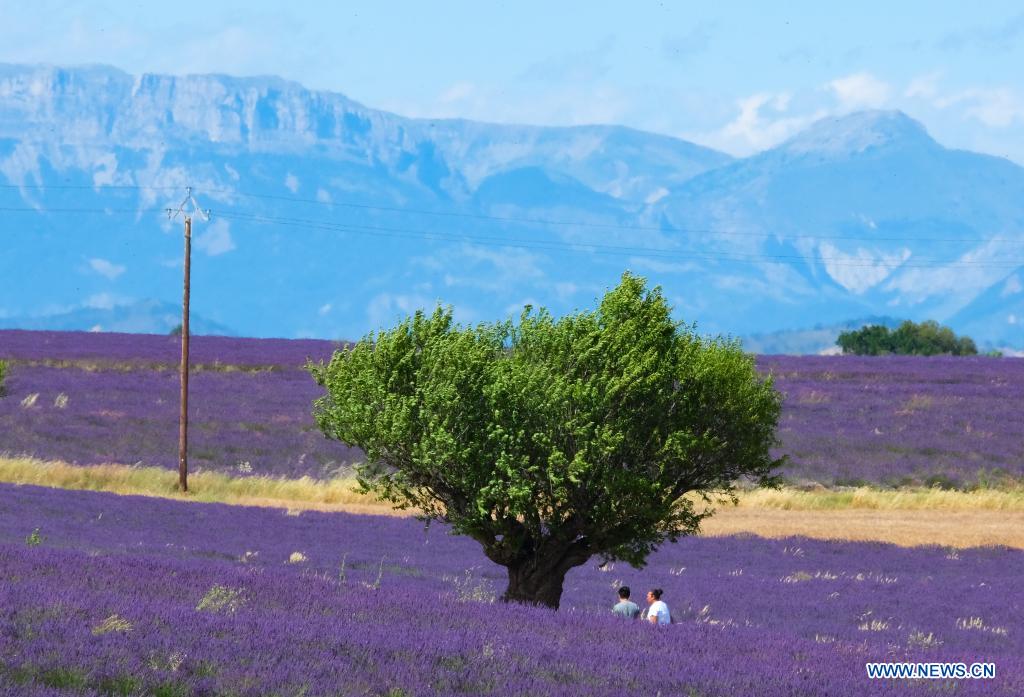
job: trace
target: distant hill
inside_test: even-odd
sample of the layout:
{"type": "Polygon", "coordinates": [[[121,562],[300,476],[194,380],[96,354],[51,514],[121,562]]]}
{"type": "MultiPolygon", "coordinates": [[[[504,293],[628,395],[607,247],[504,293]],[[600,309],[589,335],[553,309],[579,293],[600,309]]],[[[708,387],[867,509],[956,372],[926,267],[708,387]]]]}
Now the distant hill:
{"type": "MultiPolygon", "coordinates": [[[[1006,318],[988,307],[962,313],[971,303],[1024,266],[1024,168],[1002,159],[944,148],[929,137],[922,125],[899,112],[866,112],[820,122],[776,148],[699,175],[659,203],[662,217],[672,225],[737,232],[737,235],[701,235],[692,241],[693,252],[720,254],[690,273],[691,285],[715,287],[718,301],[750,332],[775,330],[783,314],[828,325],[863,315],[898,314],[913,320],[936,319],[989,343],[1005,337],[1006,318]],[[969,321],[982,331],[965,332],[969,321]]],[[[1017,335],[1013,344],[1024,344],[1024,335],[1017,335]]]]}
{"type": "MultiPolygon", "coordinates": [[[[155,301],[143,301],[135,303],[107,308],[84,308],[42,316],[26,317],[0,318],[0,328],[9,328],[63,331],[85,331],[154,334],[167,334],[181,323],[181,306],[155,301]]],[[[224,326],[193,314],[190,318],[190,333],[203,335],[234,336],[235,332],[224,326]]]]}
{"type": "MultiPolygon", "coordinates": [[[[55,307],[91,322],[90,298],[103,295],[123,305],[141,297],[176,306],[180,296],[181,220],[169,222],[163,210],[180,206],[187,184],[214,218],[195,224],[192,308],[212,325],[252,336],[359,337],[419,307],[452,303],[461,322],[516,316],[524,303],[546,306],[557,314],[589,306],[628,268],[661,285],[682,320],[697,322],[699,331],[747,336],[772,334],[793,327],[839,325],[851,317],[894,315],[916,320],[935,319],[986,344],[1024,347],[1020,326],[1024,261],[1024,168],[999,158],[945,148],[930,137],[922,124],[899,112],[864,112],[820,121],[777,147],[741,160],[676,138],[607,125],[559,128],[406,118],[273,77],[131,75],[108,67],[0,66],[0,224],[7,233],[0,261],[0,316],[10,322],[51,322],[55,307]]],[[[156,316],[138,326],[162,327],[156,316]]]]}

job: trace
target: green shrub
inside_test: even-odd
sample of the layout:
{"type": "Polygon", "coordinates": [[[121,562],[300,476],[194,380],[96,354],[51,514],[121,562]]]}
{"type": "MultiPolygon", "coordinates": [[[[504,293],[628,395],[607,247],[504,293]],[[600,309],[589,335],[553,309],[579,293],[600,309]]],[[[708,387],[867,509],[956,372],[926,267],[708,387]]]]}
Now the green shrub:
{"type": "Polygon", "coordinates": [[[36,527],[26,538],[25,543],[29,546],[38,546],[42,543],[43,539],[40,533],[40,528],[36,527]]]}
{"type": "Polygon", "coordinates": [[[889,354],[912,355],[974,355],[978,353],[975,342],[969,337],[957,337],[951,329],[931,320],[919,323],[904,321],[896,330],[890,331],[887,327],[879,325],[869,325],[857,330],[841,332],[836,342],[844,354],[867,355],[884,355],[889,354]]]}

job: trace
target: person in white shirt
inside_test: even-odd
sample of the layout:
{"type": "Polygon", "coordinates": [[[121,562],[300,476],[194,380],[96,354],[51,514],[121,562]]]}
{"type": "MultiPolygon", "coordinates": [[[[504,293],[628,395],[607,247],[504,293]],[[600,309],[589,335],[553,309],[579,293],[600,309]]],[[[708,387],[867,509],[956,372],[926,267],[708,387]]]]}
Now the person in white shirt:
{"type": "Polygon", "coordinates": [[[646,614],[646,618],[651,624],[662,625],[667,625],[671,624],[671,617],[669,609],[666,603],[661,600],[663,592],[660,588],[651,589],[647,594],[647,601],[649,605],[646,614]]]}

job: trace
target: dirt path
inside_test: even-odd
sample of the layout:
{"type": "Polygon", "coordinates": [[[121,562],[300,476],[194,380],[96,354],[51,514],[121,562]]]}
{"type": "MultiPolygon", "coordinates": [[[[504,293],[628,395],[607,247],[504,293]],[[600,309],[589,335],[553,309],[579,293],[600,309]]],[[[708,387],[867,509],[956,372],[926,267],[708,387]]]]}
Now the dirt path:
{"type": "Polygon", "coordinates": [[[986,545],[1003,545],[1024,549],[1024,512],[983,510],[975,511],[842,509],[838,510],[789,510],[740,507],[723,508],[703,525],[706,535],[749,533],[773,538],[797,535],[823,539],[862,540],[889,542],[904,546],[934,544],[959,548],[986,545]]]}
{"type": "MultiPolygon", "coordinates": [[[[714,516],[703,524],[704,535],[716,536],[746,533],[773,538],[796,536],[827,539],[888,542],[903,546],[937,545],[961,548],[978,546],[1001,545],[1024,549],[1024,512],[983,510],[978,511],[841,509],[819,510],[789,510],[741,506],[722,506],[714,516]]],[[[305,505],[301,507],[265,499],[254,499],[240,503],[288,508],[294,515],[304,510],[341,511],[361,514],[410,516],[409,511],[395,511],[389,507],[371,504],[305,505]]]]}

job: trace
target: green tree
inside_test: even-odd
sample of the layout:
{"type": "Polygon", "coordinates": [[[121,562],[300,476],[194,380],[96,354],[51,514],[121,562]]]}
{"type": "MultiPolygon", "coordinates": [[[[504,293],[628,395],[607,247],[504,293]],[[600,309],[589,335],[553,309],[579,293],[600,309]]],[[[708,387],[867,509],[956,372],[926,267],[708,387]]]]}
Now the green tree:
{"type": "Polygon", "coordinates": [[[0,398],[6,394],[5,382],[8,371],[8,364],[6,361],[0,360],[0,398]]]}
{"type": "Polygon", "coordinates": [[[845,354],[866,355],[880,355],[891,352],[890,331],[883,325],[868,325],[859,330],[841,332],[837,339],[837,344],[845,354]]]}
{"type": "Polygon", "coordinates": [[[890,332],[886,327],[878,325],[870,325],[854,331],[840,332],[836,343],[842,348],[844,353],[862,355],[881,355],[890,354],[913,355],[937,355],[941,354],[962,355],[977,355],[977,348],[973,340],[968,337],[957,337],[950,328],[943,326],[932,320],[919,323],[905,321],[895,330],[890,332]]]}
{"type": "Polygon", "coordinates": [[[363,448],[367,461],[358,468],[360,486],[401,508],[417,507],[426,521],[437,519],[479,542],[488,558],[507,569],[509,583],[502,599],[559,607],[565,573],[595,556],[641,566],[658,545],[698,531],[701,520],[711,513],[685,494],[696,491],[709,504],[717,494],[733,497],[738,480],[747,478],[765,486],[776,483],[771,471],[781,463],[771,455],[781,401],[769,378],[761,378],[736,341],[701,339],[691,327],[675,322],[659,288],[647,291],[644,280],[626,273],[619,286],[605,295],[597,310],[559,318],[526,307],[517,325],[510,321],[465,328],[454,325],[450,311],[418,312],[395,327],[336,352],[329,364],[309,367],[326,394],[315,403],[315,417],[326,435],[363,448]]]}

